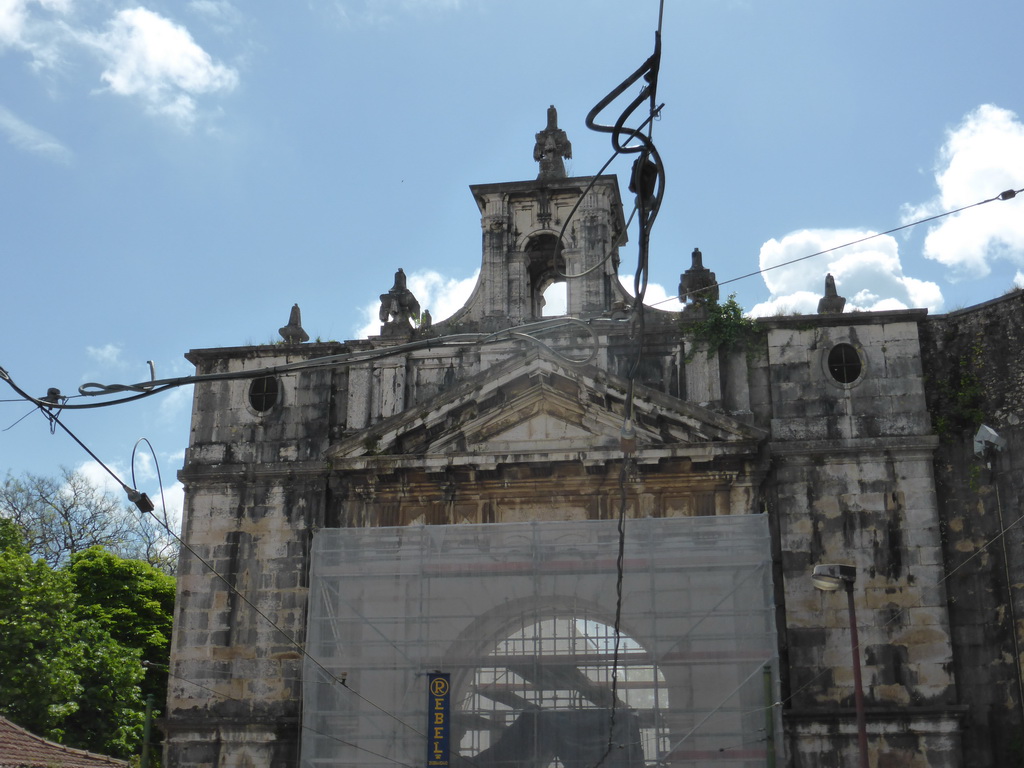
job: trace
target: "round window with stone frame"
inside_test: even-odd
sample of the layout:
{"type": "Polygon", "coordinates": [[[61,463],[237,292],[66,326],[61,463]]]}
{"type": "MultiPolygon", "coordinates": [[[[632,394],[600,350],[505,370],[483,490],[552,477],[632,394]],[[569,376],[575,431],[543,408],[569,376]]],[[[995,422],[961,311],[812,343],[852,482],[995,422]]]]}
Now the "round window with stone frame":
{"type": "Polygon", "coordinates": [[[863,375],[865,367],[863,358],[859,350],[851,344],[842,342],[834,345],[829,351],[825,360],[825,368],[834,382],[845,386],[849,386],[857,383],[863,375]]]}
{"type": "Polygon", "coordinates": [[[253,379],[250,383],[248,391],[248,403],[252,410],[259,414],[265,413],[272,409],[281,399],[281,390],[280,383],[275,376],[263,376],[253,379]]]}

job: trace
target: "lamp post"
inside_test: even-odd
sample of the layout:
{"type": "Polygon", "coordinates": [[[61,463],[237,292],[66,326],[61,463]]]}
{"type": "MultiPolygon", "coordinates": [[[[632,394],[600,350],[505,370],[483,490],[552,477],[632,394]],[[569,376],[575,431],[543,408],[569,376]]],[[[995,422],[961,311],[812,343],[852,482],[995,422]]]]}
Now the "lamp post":
{"type": "Polygon", "coordinates": [[[853,592],[853,587],[856,577],[856,567],[851,565],[831,564],[815,565],[812,575],[812,582],[815,587],[824,591],[835,591],[844,586],[847,593],[849,618],[850,622],[856,717],[857,722],[860,768],[869,768],[867,742],[866,723],[864,707],[858,634],[853,592]]]}

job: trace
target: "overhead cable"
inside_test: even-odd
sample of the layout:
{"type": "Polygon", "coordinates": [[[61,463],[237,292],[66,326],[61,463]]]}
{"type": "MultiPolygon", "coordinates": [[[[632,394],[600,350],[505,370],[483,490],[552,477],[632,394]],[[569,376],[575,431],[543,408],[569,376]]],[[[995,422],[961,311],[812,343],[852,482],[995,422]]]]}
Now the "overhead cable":
{"type": "Polygon", "coordinates": [[[445,347],[463,347],[494,344],[513,338],[539,346],[566,365],[577,366],[588,364],[597,355],[597,336],[586,322],[573,318],[551,318],[537,322],[508,328],[491,334],[469,333],[417,340],[400,345],[341,353],[289,363],[247,370],[203,374],[155,380],[133,384],[100,384],[92,381],[79,387],[80,396],[97,397],[129,392],[135,393],[123,398],[92,403],[68,403],[66,397],[57,402],[33,396],[16,384],[8,371],[0,366],[0,380],[4,381],[24,400],[48,411],[89,409],[123,404],[164,392],[177,387],[219,381],[244,380],[321,368],[338,368],[402,355],[412,351],[445,347]],[[589,337],[589,353],[582,359],[569,357],[534,335],[550,331],[570,325],[584,331],[589,337]]]}
{"type": "Polygon", "coordinates": [[[1008,189],[992,197],[954,209],[939,213],[838,245],[760,269],[704,287],[698,290],[667,298],[652,305],[654,307],[679,300],[735,282],[763,274],[770,271],[866,242],[887,235],[927,223],[996,201],[1006,201],[1014,199],[1019,194],[1024,193],[1024,188],[1019,189],[1008,189]]]}
{"type": "MultiPolygon", "coordinates": [[[[659,10],[659,26],[655,36],[655,51],[646,61],[597,103],[586,116],[586,126],[592,130],[610,134],[615,157],[621,154],[638,154],[633,166],[629,188],[635,195],[639,235],[637,265],[634,276],[634,305],[631,311],[636,321],[634,340],[636,352],[628,372],[621,439],[623,458],[619,481],[620,505],[618,520],[618,555],[616,561],[616,584],[613,652],[611,678],[611,704],[606,748],[594,768],[601,768],[613,751],[617,708],[618,670],[621,647],[621,617],[623,597],[625,528],[628,499],[627,483],[632,469],[632,454],[635,449],[635,433],[633,425],[633,391],[643,353],[644,335],[644,300],[648,281],[650,230],[659,211],[664,194],[665,174],[659,155],[651,137],[653,121],[663,108],[657,102],[657,89],[661,52],[661,25],[663,10],[663,1],[659,10]],[[645,84],[612,125],[600,125],[596,119],[611,104],[642,78],[645,84]],[[635,129],[625,125],[646,101],[649,105],[647,118],[635,129]]],[[[609,258],[617,243],[613,243],[601,265],[609,258]]]]}

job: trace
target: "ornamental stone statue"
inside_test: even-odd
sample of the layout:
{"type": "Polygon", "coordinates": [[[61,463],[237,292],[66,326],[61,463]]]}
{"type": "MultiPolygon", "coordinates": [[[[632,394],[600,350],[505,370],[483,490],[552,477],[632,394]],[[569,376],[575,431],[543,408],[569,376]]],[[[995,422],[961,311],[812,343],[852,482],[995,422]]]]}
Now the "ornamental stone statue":
{"type": "Polygon", "coordinates": [[[395,274],[394,286],[386,293],[380,296],[381,304],[379,312],[379,318],[383,325],[382,332],[386,334],[390,331],[412,330],[412,319],[418,319],[420,314],[420,306],[414,295],[406,286],[406,276],[403,269],[399,268],[395,274]]]}
{"type": "Polygon", "coordinates": [[[538,162],[540,167],[537,179],[542,180],[566,178],[566,174],[563,159],[571,159],[572,155],[571,145],[564,130],[558,129],[556,108],[552,105],[547,110],[547,127],[543,131],[536,133],[536,141],[534,149],[534,160],[538,162]]]}

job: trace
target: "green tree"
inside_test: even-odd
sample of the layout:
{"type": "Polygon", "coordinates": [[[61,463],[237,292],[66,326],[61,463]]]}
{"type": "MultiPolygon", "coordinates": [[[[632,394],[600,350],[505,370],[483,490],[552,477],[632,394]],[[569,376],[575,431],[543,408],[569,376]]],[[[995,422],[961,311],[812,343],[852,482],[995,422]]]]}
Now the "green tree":
{"type": "Polygon", "coordinates": [[[16,552],[20,554],[27,554],[28,550],[21,531],[14,522],[4,517],[0,517],[0,552],[16,552]]]}
{"type": "Polygon", "coordinates": [[[134,755],[142,734],[144,706],[140,684],[146,671],[140,663],[141,651],[112,637],[102,616],[87,603],[81,603],[75,589],[75,578],[69,569],[55,570],[42,560],[33,560],[18,541],[11,542],[11,523],[0,524],[0,541],[6,544],[0,555],[0,712],[21,726],[71,746],[123,757],[134,755]]]}
{"type": "Polygon", "coordinates": [[[95,619],[120,646],[138,651],[142,659],[161,666],[149,670],[142,687],[143,695],[152,694],[158,707],[162,706],[166,698],[167,675],[160,670],[168,665],[175,593],[175,579],[144,561],[121,558],[99,547],[94,547],[72,555],[66,568],[78,597],[77,614],[84,619],[95,619]]]}
{"type": "Polygon", "coordinates": [[[123,758],[127,758],[137,753],[141,743],[145,714],[145,705],[140,685],[145,675],[138,649],[125,647],[112,638],[98,621],[80,619],[75,626],[76,636],[81,645],[80,665],[77,670],[82,691],[77,701],[78,707],[61,722],[64,743],[79,748],[123,758]]]}
{"type": "Polygon", "coordinates": [[[83,689],[78,671],[81,666],[82,647],[75,630],[74,596],[69,575],[53,571],[44,561],[32,561],[29,555],[15,551],[0,552],[0,681],[0,712],[15,722],[34,731],[59,740],[63,734],[61,723],[77,709],[83,689]]]}

